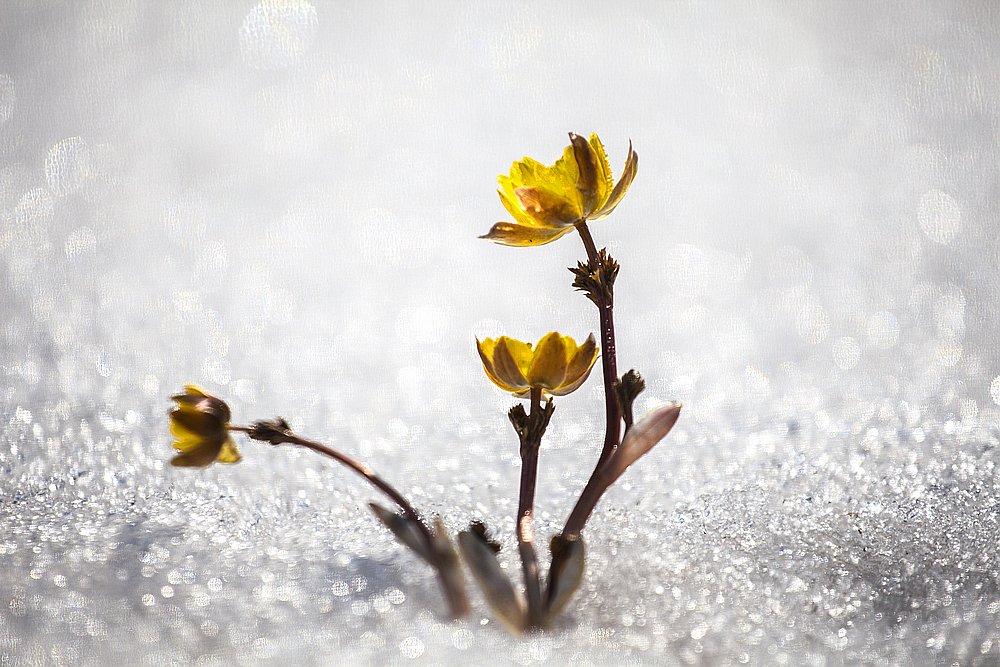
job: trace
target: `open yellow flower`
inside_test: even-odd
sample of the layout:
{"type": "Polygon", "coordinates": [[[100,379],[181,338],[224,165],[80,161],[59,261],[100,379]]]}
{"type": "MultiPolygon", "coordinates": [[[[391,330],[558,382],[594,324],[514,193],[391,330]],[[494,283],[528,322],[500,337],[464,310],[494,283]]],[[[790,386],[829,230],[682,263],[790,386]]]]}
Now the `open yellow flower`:
{"type": "Polygon", "coordinates": [[[477,340],[477,346],[486,373],[492,382],[502,389],[520,397],[528,395],[532,388],[540,388],[546,393],[559,396],[566,395],[577,389],[587,379],[599,353],[592,333],[580,346],[570,337],[551,331],[543,337],[533,350],[531,343],[525,343],[505,336],[495,339],[477,340]]]}
{"type": "Polygon", "coordinates": [[[630,145],[622,177],[614,185],[610,165],[604,147],[596,134],[591,134],[589,141],[580,135],[570,133],[571,144],[565,149],[561,158],[553,166],[546,166],[527,156],[512,165],[509,175],[498,176],[500,200],[515,221],[497,223],[482,237],[507,246],[534,246],[552,242],[571,230],[580,222],[601,219],[609,215],[620,202],[629,188],[637,172],[638,157],[630,145]]]}
{"type": "Polygon", "coordinates": [[[170,430],[176,439],[172,446],[181,452],[171,460],[171,465],[183,467],[204,467],[216,461],[223,463],[237,463],[241,458],[227,428],[231,415],[228,405],[220,399],[193,385],[186,385],[183,393],[172,396],[177,405],[170,413],[170,430]]]}

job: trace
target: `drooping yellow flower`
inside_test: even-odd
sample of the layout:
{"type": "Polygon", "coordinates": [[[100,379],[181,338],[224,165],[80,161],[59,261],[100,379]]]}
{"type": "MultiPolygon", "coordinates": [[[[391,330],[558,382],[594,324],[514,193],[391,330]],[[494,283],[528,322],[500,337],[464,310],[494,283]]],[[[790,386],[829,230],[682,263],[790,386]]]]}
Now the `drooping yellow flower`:
{"type": "Polygon", "coordinates": [[[495,339],[477,340],[477,346],[486,373],[491,381],[502,389],[520,397],[528,395],[532,388],[539,388],[548,394],[560,396],[568,394],[577,389],[586,379],[600,353],[592,333],[580,346],[570,337],[551,331],[543,337],[534,349],[530,343],[525,343],[505,336],[495,339]]]}
{"type": "Polygon", "coordinates": [[[186,385],[183,393],[172,396],[177,405],[170,413],[170,429],[176,440],[172,443],[174,448],[181,452],[171,460],[171,465],[183,467],[204,467],[216,461],[223,463],[237,463],[241,458],[227,428],[231,415],[228,405],[220,399],[193,385],[186,385]]]}
{"type": "Polygon", "coordinates": [[[638,157],[630,145],[623,173],[617,183],[613,183],[610,165],[604,147],[596,134],[591,134],[589,141],[580,135],[570,133],[571,144],[565,149],[561,158],[553,166],[546,166],[527,156],[512,165],[509,175],[498,176],[500,200],[515,221],[497,223],[482,237],[507,246],[534,246],[551,242],[570,231],[580,222],[601,219],[609,215],[620,202],[629,188],[637,172],[638,157]]]}

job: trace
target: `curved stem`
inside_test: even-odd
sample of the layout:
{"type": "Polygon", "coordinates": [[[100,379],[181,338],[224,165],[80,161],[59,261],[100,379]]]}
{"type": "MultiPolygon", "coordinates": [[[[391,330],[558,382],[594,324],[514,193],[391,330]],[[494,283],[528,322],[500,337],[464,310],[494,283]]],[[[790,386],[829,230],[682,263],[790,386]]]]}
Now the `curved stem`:
{"type": "MultiPolygon", "coordinates": [[[[324,455],[335,460],[349,468],[364,478],[402,509],[403,513],[415,522],[429,548],[433,546],[433,534],[416,511],[400,492],[361,461],[321,443],[301,437],[291,432],[287,432],[284,436],[284,442],[298,445],[324,455]]],[[[248,427],[230,426],[229,430],[233,431],[250,432],[248,427]]]]}
{"type": "Polygon", "coordinates": [[[576,537],[581,533],[590,516],[607,487],[606,485],[601,483],[601,468],[596,468],[563,527],[562,535],[568,537],[576,537]]]}
{"type": "MultiPolygon", "coordinates": [[[[433,564],[437,572],[452,618],[461,618],[469,612],[468,600],[461,580],[455,578],[454,572],[449,573],[447,560],[438,545],[438,540],[413,507],[399,491],[361,461],[321,443],[300,437],[289,430],[282,434],[282,442],[301,446],[333,459],[351,469],[392,500],[415,525],[427,547],[427,553],[431,554],[435,560],[433,564]]],[[[230,425],[227,430],[251,434],[254,430],[250,427],[230,425]]],[[[458,564],[451,564],[452,570],[458,564]]],[[[447,540],[445,536],[440,537],[447,540]]]]}
{"type": "MultiPolygon", "coordinates": [[[[528,610],[528,627],[537,627],[541,625],[543,617],[543,610],[539,563],[534,545],[533,508],[537,475],[537,466],[540,442],[537,438],[528,440],[522,443],[522,463],[517,521],[517,539],[524,577],[528,610]]],[[[541,388],[531,388],[529,419],[539,417],[541,388]]]]}

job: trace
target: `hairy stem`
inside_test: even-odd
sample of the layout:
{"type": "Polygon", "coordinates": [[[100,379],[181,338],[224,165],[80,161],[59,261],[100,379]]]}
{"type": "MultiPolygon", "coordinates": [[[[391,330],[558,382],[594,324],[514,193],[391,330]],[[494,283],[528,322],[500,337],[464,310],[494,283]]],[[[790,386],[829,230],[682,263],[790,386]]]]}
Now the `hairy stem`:
{"type": "MultiPolygon", "coordinates": [[[[528,609],[528,627],[539,627],[543,619],[543,610],[539,563],[534,545],[533,508],[537,475],[537,467],[540,444],[540,433],[538,437],[529,437],[522,445],[522,463],[517,521],[517,539],[524,577],[528,609]]],[[[531,404],[529,418],[539,418],[540,412],[541,388],[532,388],[530,398],[531,404]]]]}

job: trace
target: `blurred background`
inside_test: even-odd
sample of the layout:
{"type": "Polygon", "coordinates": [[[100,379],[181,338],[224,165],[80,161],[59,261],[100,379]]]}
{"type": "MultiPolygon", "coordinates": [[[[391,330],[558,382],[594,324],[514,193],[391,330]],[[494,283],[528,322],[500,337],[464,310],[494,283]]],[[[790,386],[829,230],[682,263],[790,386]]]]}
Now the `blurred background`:
{"type": "MultiPolygon", "coordinates": [[[[1000,10],[993,2],[455,2],[6,0],[0,10],[0,370],[2,401],[0,452],[0,655],[15,664],[339,662],[350,664],[501,662],[791,664],[997,659],[1000,598],[996,465],[1000,398],[997,213],[1000,166],[1000,10]],[[617,177],[631,140],[641,158],[636,182],[613,216],[590,227],[622,264],[616,301],[620,369],[640,369],[649,383],[639,413],[670,399],[686,403],[677,429],[606,497],[585,536],[592,544],[586,585],[560,628],[543,636],[514,641],[497,628],[483,603],[465,624],[444,624],[433,576],[364,513],[371,493],[345,471],[301,452],[246,442],[240,465],[196,471],[169,468],[168,397],[191,381],[229,400],[238,423],[281,414],[303,433],[363,457],[455,530],[480,517],[505,539],[504,562],[516,573],[512,532],[519,459],[505,412],[513,403],[484,377],[473,340],[505,334],[531,341],[555,328],[580,340],[597,328],[596,310],[571,288],[567,267],[586,256],[575,234],[540,248],[507,249],[476,238],[507,215],[495,194],[495,178],[525,154],[551,164],[571,131],[602,136],[617,177]]],[[[604,432],[600,373],[558,405],[543,452],[538,495],[540,536],[556,533],[588,475],[604,432]]]]}

